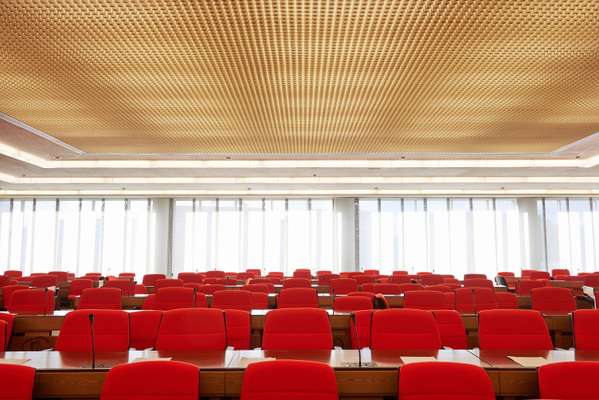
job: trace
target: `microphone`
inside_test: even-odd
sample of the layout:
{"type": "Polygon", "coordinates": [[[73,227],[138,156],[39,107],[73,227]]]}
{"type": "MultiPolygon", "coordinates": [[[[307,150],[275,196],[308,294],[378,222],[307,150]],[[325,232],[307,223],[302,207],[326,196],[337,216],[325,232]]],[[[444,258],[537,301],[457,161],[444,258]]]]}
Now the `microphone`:
{"type": "Polygon", "coordinates": [[[225,351],[227,350],[228,346],[227,326],[227,320],[225,311],[223,310],[224,329],[225,343],[225,351]]]}
{"type": "Polygon", "coordinates": [[[197,293],[198,289],[199,288],[195,287],[193,289],[193,299],[192,303],[194,308],[197,307],[197,293]]]}
{"type": "Polygon", "coordinates": [[[95,343],[94,328],[94,314],[90,312],[89,317],[90,324],[91,342],[92,363],[92,369],[95,369],[96,365],[95,343]]]}
{"type": "MultiPolygon", "coordinates": [[[[47,315],[49,307],[48,300],[48,287],[45,287],[44,290],[44,303],[45,305],[43,309],[43,315],[47,315]]],[[[54,299],[52,296],[52,300],[54,301],[54,299]]]]}
{"type": "Polygon", "coordinates": [[[361,348],[360,344],[360,340],[357,327],[356,318],[355,312],[351,312],[351,320],[354,326],[354,331],[356,339],[357,346],[358,352],[358,366],[361,367],[362,365],[361,348]]]}

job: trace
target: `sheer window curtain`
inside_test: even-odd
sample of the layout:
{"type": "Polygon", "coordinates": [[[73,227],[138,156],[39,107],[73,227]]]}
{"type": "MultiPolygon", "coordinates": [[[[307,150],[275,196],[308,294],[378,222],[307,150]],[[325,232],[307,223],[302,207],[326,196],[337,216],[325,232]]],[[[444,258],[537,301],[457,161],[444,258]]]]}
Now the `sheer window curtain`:
{"type": "Polygon", "coordinates": [[[337,270],[336,249],[338,236],[336,229],[333,199],[192,199],[190,200],[175,200],[172,255],[173,263],[173,274],[184,271],[202,271],[217,269],[234,272],[243,271],[247,268],[261,268],[265,271],[279,271],[290,273],[296,268],[330,269],[337,270]]]}
{"type": "Polygon", "coordinates": [[[153,258],[155,219],[151,199],[34,199],[22,200],[0,200],[0,268],[4,270],[9,269],[21,269],[26,275],[35,272],[46,272],[52,270],[60,270],[72,272],[79,276],[92,271],[100,272],[106,275],[117,275],[121,272],[135,272],[139,278],[145,273],[153,270],[153,258]]]}

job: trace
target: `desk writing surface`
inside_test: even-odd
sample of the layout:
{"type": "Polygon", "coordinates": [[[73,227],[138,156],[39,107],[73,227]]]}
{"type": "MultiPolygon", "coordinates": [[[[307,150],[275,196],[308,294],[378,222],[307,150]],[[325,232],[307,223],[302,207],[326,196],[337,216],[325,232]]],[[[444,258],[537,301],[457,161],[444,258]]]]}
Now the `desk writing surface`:
{"type": "Polygon", "coordinates": [[[231,369],[244,369],[247,363],[244,361],[251,360],[259,361],[266,359],[291,359],[313,361],[325,363],[334,368],[358,368],[358,350],[345,350],[335,349],[333,350],[244,350],[236,351],[228,368],[231,369]]]}
{"type": "Polygon", "coordinates": [[[473,354],[466,350],[453,350],[449,349],[431,350],[380,350],[362,349],[362,365],[368,368],[396,368],[401,366],[405,363],[402,357],[433,357],[436,361],[451,362],[456,362],[476,365],[484,368],[488,366],[487,364],[473,354]]]}
{"type": "Polygon", "coordinates": [[[116,365],[124,363],[130,363],[142,359],[146,359],[169,358],[174,361],[181,361],[196,365],[201,369],[223,369],[227,367],[233,357],[234,351],[162,351],[148,350],[140,351],[132,350],[127,352],[104,352],[96,353],[96,369],[109,369],[116,365]]]}
{"type": "Polygon", "coordinates": [[[9,351],[5,352],[0,352],[0,359],[25,359],[29,360],[21,365],[33,367],[40,371],[69,370],[91,370],[92,366],[92,361],[90,353],[80,352],[41,351],[9,351]]]}
{"type": "MultiPolygon", "coordinates": [[[[575,351],[571,350],[538,350],[534,351],[528,350],[487,350],[473,349],[468,351],[480,358],[482,362],[488,364],[490,368],[503,369],[530,369],[530,367],[525,367],[510,359],[509,356],[528,357],[541,357],[546,359],[551,363],[556,362],[571,361],[575,361],[575,351]]],[[[595,356],[599,356],[599,352],[595,352],[595,356]]],[[[590,353],[588,357],[592,356],[590,353]]]]}

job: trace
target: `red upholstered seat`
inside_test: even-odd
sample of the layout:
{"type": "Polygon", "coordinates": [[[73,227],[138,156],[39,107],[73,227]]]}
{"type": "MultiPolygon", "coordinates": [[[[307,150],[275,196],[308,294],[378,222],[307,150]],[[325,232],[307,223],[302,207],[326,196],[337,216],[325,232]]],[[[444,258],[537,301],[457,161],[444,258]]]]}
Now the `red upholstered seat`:
{"type": "Polygon", "coordinates": [[[251,292],[270,293],[275,293],[274,285],[268,282],[269,283],[253,283],[253,280],[252,283],[244,285],[242,288],[243,290],[247,290],[251,292]]]}
{"type": "Polygon", "coordinates": [[[422,362],[404,365],[400,368],[399,379],[399,399],[404,400],[495,400],[495,395],[493,385],[485,370],[480,367],[468,364],[445,362],[422,362]]]}
{"type": "Polygon", "coordinates": [[[386,309],[384,310],[377,310],[373,313],[371,335],[371,343],[370,347],[374,350],[393,350],[422,349],[433,350],[441,348],[441,342],[438,328],[434,318],[432,312],[423,310],[405,309],[386,309]]]}
{"type": "Polygon", "coordinates": [[[254,278],[249,281],[249,284],[272,284],[270,278],[254,278]]]}
{"type": "Polygon", "coordinates": [[[354,291],[358,291],[358,284],[356,280],[351,278],[338,278],[336,279],[332,279],[329,284],[329,290],[330,294],[336,295],[340,295],[347,294],[354,291]]]}
{"type": "Polygon", "coordinates": [[[333,348],[332,334],[328,314],[325,310],[312,308],[294,308],[290,309],[282,309],[272,310],[266,314],[264,325],[262,344],[262,348],[266,350],[328,350],[333,348]]]}
{"type": "Polygon", "coordinates": [[[205,294],[212,294],[217,291],[225,290],[226,289],[225,285],[219,284],[205,284],[198,288],[199,291],[205,294]]]}
{"type": "Polygon", "coordinates": [[[548,283],[545,281],[541,281],[522,279],[516,282],[516,293],[521,296],[526,295],[530,295],[531,290],[534,288],[538,288],[548,286],[548,283]]]}
{"type": "Polygon", "coordinates": [[[130,313],[129,346],[137,350],[143,350],[155,347],[163,312],[158,310],[144,310],[130,313]]]}
{"type": "Polygon", "coordinates": [[[194,308],[187,308],[185,309],[175,309],[164,312],[156,344],[156,350],[174,351],[217,350],[223,350],[226,348],[225,317],[223,311],[216,309],[194,308]]]}
{"type": "Polygon", "coordinates": [[[497,300],[493,289],[476,287],[474,288],[460,288],[454,290],[455,296],[455,309],[461,313],[474,313],[482,310],[495,309],[497,308],[497,300]]]}
{"type": "Polygon", "coordinates": [[[464,281],[472,279],[487,279],[487,278],[486,274],[471,273],[469,274],[464,274],[464,281]]]}
{"type": "Polygon", "coordinates": [[[442,346],[449,347],[453,349],[466,349],[468,346],[466,332],[463,320],[458,312],[454,310],[435,310],[433,314],[438,327],[442,346]]]}
{"type": "Polygon", "coordinates": [[[156,281],[160,279],[164,279],[167,277],[163,274],[145,274],[142,280],[142,284],[145,286],[154,286],[156,281]]]}
{"type": "Polygon", "coordinates": [[[12,295],[15,291],[20,290],[28,289],[28,287],[27,286],[19,285],[6,285],[8,286],[3,286],[0,290],[2,291],[2,295],[3,307],[7,310],[10,304],[10,300],[12,299],[12,295]]]}
{"type": "Polygon", "coordinates": [[[225,272],[224,271],[216,270],[212,270],[210,271],[205,272],[206,278],[225,278],[226,276],[225,272]]]}
{"type": "Polygon", "coordinates": [[[122,309],[122,302],[121,289],[117,288],[90,288],[86,289],[83,289],[77,308],[80,309],[122,309]]]}
{"type": "Polygon", "coordinates": [[[416,291],[410,291],[404,294],[404,308],[420,309],[425,310],[440,310],[447,309],[447,302],[444,293],[438,291],[424,290],[420,290],[416,291]]]}
{"type": "Polygon", "coordinates": [[[374,293],[386,295],[398,295],[403,293],[402,290],[402,285],[398,284],[390,283],[375,283],[372,288],[372,290],[374,293]]]}
{"type": "Polygon", "coordinates": [[[419,284],[411,283],[407,283],[403,284],[399,284],[398,287],[400,294],[403,294],[409,291],[421,290],[425,289],[419,284]]]}
{"type": "Polygon", "coordinates": [[[76,296],[80,296],[83,290],[89,288],[93,288],[93,280],[89,279],[75,279],[71,281],[71,282],[68,293],[68,297],[71,299],[75,298],[76,296]]]}
{"type": "Polygon", "coordinates": [[[16,270],[6,270],[3,275],[11,278],[14,279],[22,277],[22,271],[16,270]]]}
{"type": "Polygon", "coordinates": [[[182,280],[178,279],[158,279],[159,280],[156,280],[154,285],[156,289],[169,287],[182,287],[184,283],[182,280]]]}
{"type": "Polygon", "coordinates": [[[0,320],[4,325],[0,329],[2,332],[4,346],[0,345],[0,351],[3,351],[7,349],[10,342],[10,337],[11,339],[15,315],[10,313],[0,313],[0,320]]]}
{"type": "Polygon", "coordinates": [[[250,364],[245,370],[241,392],[241,400],[338,400],[338,394],[335,373],[329,365],[310,361],[292,360],[276,360],[254,363],[250,364]]]}
{"type": "Polygon", "coordinates": [[[389,281],[390,283],[401,284],[410,283],[412,282],[412,278],[410,276],[404,275],[394,275],[390,277],[389,281]]]}
{"type": "Polygon", "coordinates": [[[284,279],[282,282],[283,288],[310,288],[311,286],[311,282],[309,279],[301,278],[291,278],[289,279],[284,279]]]}
{"type": "MultiPolygon", "coordinates": [[[[154,306],[153,309],[160,310],[170,310],[180,308],[203,307],[208,307],[205,294],[201,293],[196,289],[188,287],[165,287],[157,290],[155,294],[154,306]]],[[[144,307],[144,309],[150,309],[148,304],[148,307],[144,307]]]]}
{"type": "Polygon", "coordinates": [[[376,276],[372,275],[356,275],[351,277],[353,278],[351,279],[355,279],[358,285],[361,285],[359,286],[369,283],[374,283],[376,280],[376,276]]]}
{"type": "Polygon", "coordinates": [[[304,279],[311,280],[312,277],[310,269],[296,269],[293,274],[293,278],[300,278],[304,279]]]}
{"type": "Polygon", "coordinates": [[[552,277],[557,278],[555,277],[566,276],[570,276],[570,273],[568,269],[552,269],[551,272],[552,277]]]}
{"type": "Polygon", "coordinates": [[[421,275],[419,278],[420,283],[424,285],[436,285],[441,284],[445,281],[444,280],[443,276],[436,274],[429,274],[425,275],[421,275]]]}
{"type": "Polygon", "coordinates": [[[337,297],[334,299],[333,308],[335,311],[344,312],[349,312],[361,310],[366,310],[373,309],[373,299],[365,296],[346,296],[342,297],[337,297]]]}
{"type": "Polygon", "coordinates": [[[479,346],[481,349],[502,350],[549,350],[553,348],[548,329],[540,312],[533,310],[507,310],[500,309],[496,310],[484,310],[479,313],[479,346]]]}
{"type": "Polygon", "coordinates": [[[534,280],[543,279],[547,279],[547,280],[551,278],[549,272],[545,271],[537,271],[535,270],[530,272],[529,279],[534,280]]]}
{"type": "Polygon", "coordinates": [[[251,273],[254,277],[260,277],[262,272],[260,268],[249,268],[245,270],[247,273],[251,273]]]}
{"type": "Polygon", "coordinates": [[[427,286],[423,289],[431,291],[430,290],[442,292],[453,292],[453,289],[449,286],[445,284],[439,284],[437,285],[433,285],[427,286]]]}
{"type": "Polygon", "coordinates": [[[392,272],[392,276],[403,276],[408,275],[408,271],[398,270],[392,272]]]}
{"type": "Polygon", "coordinates": [[[494,285],[492,281],[487,279],[479,278],[473,278],[465,280],[464,279],[463,287],[466,288],[488,288],[493,289],[494,285]]]}
{"type": "Polygon", "coordinates": [[[126,278],[131,280],[135,280],[135,278],[136,274],[133,272],[122,272],[117,276],[120,278],[126,278]]]}
{"type": "Polygon", "coordinates": [[[576,310],[576,303],[573,295],[570,289],[558,287],[544,287],[540,288],[535,288],[531,290],[532,309],[540,311],[544,313],[569,313],[576,310]]]}
{"type": "Polygon", "coordinates": [[[576,310],[573,314],[573,326],[574,342],[576,349],[583,350],[599,350],[599,309],[585,309],[583,310],[576,310]]]}
{"type": "Polygon", "coordinates": [[[43,274],[41,275],[31,276],[31,286],[37,288],[46,288],[50,287],[55,286],[57,285],[58,281],[57,277],[53,275],[43,274]]]}
{"type": "Polygon", "coordinates": [[[47,275],[55,276],[56,278],[56,282],[57,284],[67,282],[69,279],[69,273],[65,271],[52,271],[47,273],[49,274],[47,275]]]}
{"type": "Polygon", "coordinates": [[[566,362],[554,363],[542,366],[538,370],[538,380],[541,399],[583,400],[599,398],[599,381],[597,378],[599,375],[599,362],[581,361],[575,361],[573,362],[566,362]]]}
{"type": "Polygon", "coordinates": [[[127,312],[119,310],[75,310],[66,314],[56,344],[55,349],[59,351],[80,352],[91,352],[92,348],[92,340],[90,314],[93,315],[93,328],[95,348],[96,352],[110,352],[127,351],[129,348],[129,316],[127,312]]]}
{"type": "Polygon", "coordinates": [[[341,277],[337,274],[327,273],[328,274],[323,274],[317,275],[318,283],[318,285],[325,286],[330,286],[330,281],[334,279],[338,279],[341,277]]]}
{"type": "Polygon", "coordinates": [[[309,307],[320,308],[317,290],[316,289],[310,288],[291,288],[287,289],[282,289],[277,297],[277,308],[292,308],[303,307],[301,308],[309,307]]]}
{"type": "Polygon", "coordinates": [[[497,308],[502,309],[519,309],[518,298],[515,294],[507,292],[495,292],[495,296],[497,303],[497,308]]]}
{"type": "Polygon", "coordinates": [[[246,311],[251,311],[252,307],[252,292],[245,290],[224,290],[220,291],[213,292],[212,305],[213,308],[228,309],[234,309],[246,311]]]}
{"type": "Polygon", "coordinates": [[[7,364],[0,364],[0,386],[3,390],[0,390],[0,399],[5,400],[31,400],[35,378],[35,368],[23,365],[7,364]]]}
{"type": "Polygon", "coordinates": [[[250,349],[251,325],[251,317],[249,312],[235,309],[226,309],[225,311],[227,345],[237,350],[250,349]]]}
{"type": "Polygon", "coordinates": [[[103,287],[106,288],[117,288],[121,289],[121,296],[133,296],[135,293],[135,282],[129,279],[111,279],[107,281],[103,287]]]}
{"type": "Polygon", "coordinates": [[[178,279],[182,280],[184,284],[187,283],[202,283],[204,278],[203,279],[203,275],[197,273],[191,272],[180,272],[177,277],[178,279]]]}
{"type": "Polygon", "coordinates": [[[36,289],[27,289],[14,291],[11,296],[10,303],[7,308],[10,313],[19,314],[49,314],[53,313],[55,304],[54,299],[54,292],[45,288],[40,288],[36,289]]]}
{"type": "Polygon", "coordinates": [[[268,293],[256,292],[251,292],[251,309],[266,309],[270,308],[269,294],[268,293]]]}
{"type": "Polygon", "coordinates": [[[350,321],[350,331],[352,346],[355,349],[359,349],[369,347],[370,343],[370,336],[373,310],[359,310],[352,313],[353,315],[350,321]]]}
{"type": "Polygon", "coordinates": [[[194,365],[176,361],[145,361],[114,366],[108,372],[101,391],[100,400],[122,400],[126,399],[137,400],[197,400],[199,396],[199,369],[194,365]]]}

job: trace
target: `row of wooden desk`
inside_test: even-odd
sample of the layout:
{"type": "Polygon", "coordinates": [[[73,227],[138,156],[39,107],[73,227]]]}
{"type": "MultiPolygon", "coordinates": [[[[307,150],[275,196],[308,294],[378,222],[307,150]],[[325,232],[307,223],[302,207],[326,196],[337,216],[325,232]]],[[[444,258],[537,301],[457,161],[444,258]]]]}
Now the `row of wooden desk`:
{"type": "Polygon", "coordinates": [[[340,398],[345,399],[361,398],[378,399],[397,397],[400,367],[407,361],[402,357],[431,357],[436,360],[472,364],[484,368],[492,381],[497,395],[501,397],[522,397],[529,398],[538,396],[538,388],[536,367],[525,367],[511,360],[508,356],[543,357],[549,362],[572,361],[576,360],[599,361],[599,352],[567,350],[521,352],[463,350],[413,351],[372,351],[364,348],[359,355],[357,350],[334,350],[328,351],[265,351],[259,350],[237,351],[180,352],[132,351],[120,353],[98,353],[93,367],[90,353],[42,352],[12,352],[0,353],[0,362],[24,363],[37,369],[34,391],[34,398],[98,398],[108,370],[118,364],[158,358],[169,358],[173,360],[189,362],[200,368],[200,397],[234,398],[240,395],[244,370],[249,363],[261,361],[266,358],[311,360],[326,363],[335,369],[340,398]]]}
{"type": "MultiPolygon", "coordinates": [[[[57,333],[61,327],[67,310],[61,310],[49,315],[17,315],[14,322],[13,333],[9,346],[10,350],[40,350],[52,348],[55,342],[57,333]]],[[[563,348],[568,348],[572,346],[572,323],[570,315],[545,315],[544,317],[556,347],[563,348]]],[[[331,327],[335,346],[351,349],[351,315],[347,313],[341,313],[328,310],[331,327]]],[[[260,347],[265,315],[270,310],[253,310],[251,314],[251,347],[260,347]]],[[[464,323],[470,348],[476,347],[478,343],[478,318],[476,314],[461,314],[464,323]]]]}

